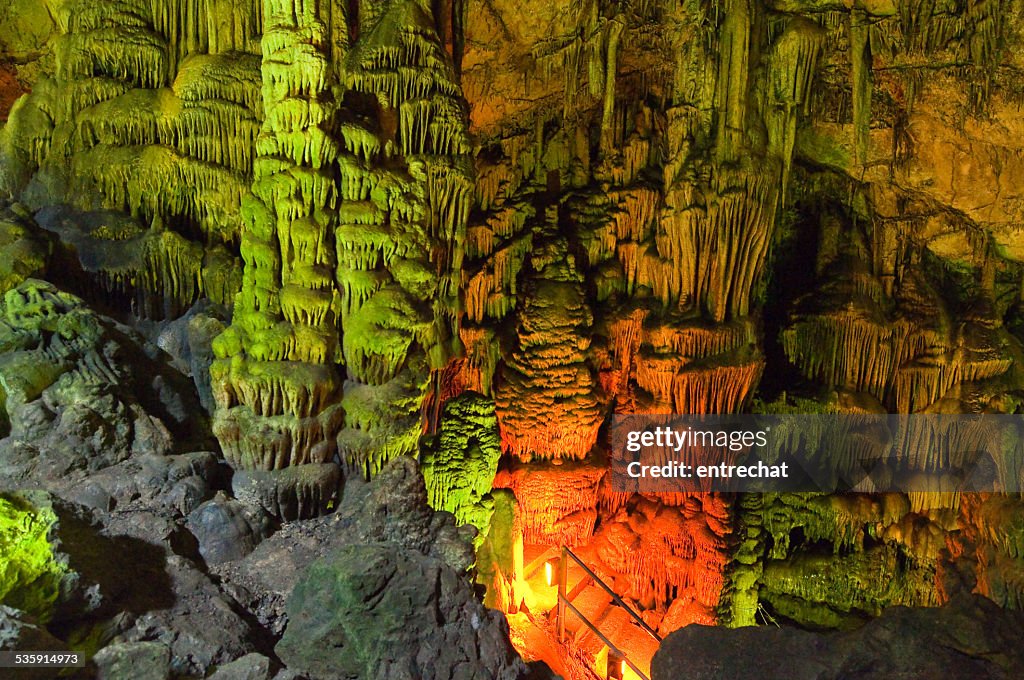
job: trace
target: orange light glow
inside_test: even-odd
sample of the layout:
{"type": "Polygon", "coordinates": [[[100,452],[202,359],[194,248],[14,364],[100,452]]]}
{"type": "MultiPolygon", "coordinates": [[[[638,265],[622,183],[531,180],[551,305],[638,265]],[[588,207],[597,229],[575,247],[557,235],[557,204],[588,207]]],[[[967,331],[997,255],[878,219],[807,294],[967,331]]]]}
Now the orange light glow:
{"type": "Polygon", "coordinates": [[[606,669],[606,676],[607,680],[623,680],[625,676],[626,663],[624,658],[613,653],[609,650],[606,669]]]}
{"type": "Polygon", "coordinates": [[[545,578],[546,582],[549,587],[553,585],[553,564],[549,561],[544,564],[545,572],[545,578]]]}

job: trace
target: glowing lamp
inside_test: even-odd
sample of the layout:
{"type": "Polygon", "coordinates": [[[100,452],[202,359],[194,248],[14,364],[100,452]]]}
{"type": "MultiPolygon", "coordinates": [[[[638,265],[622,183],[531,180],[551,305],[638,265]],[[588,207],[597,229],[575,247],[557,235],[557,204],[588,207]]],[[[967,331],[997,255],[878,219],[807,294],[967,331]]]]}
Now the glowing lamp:
{"type": "Polygon", "coordinates": [[[554,585],[555,560],[549,560],[544,564],[545,578],[546,583],[549,587],[554,585]]]}

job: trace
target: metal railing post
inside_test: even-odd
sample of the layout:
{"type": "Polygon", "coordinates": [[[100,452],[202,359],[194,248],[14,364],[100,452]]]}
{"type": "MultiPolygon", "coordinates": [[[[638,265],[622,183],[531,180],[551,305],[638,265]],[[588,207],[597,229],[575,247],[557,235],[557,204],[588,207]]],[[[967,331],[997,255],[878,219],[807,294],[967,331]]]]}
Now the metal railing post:
{"type": "Polygon", "coordinates": [[[594,581],[599,586],[612,598],[613,602],[623,609],[633,620],[637,625],[659,643],[662,641],[661,636],[631,607],[606,583],[577,556],[567,547],[563,549],[563,559],[570,558],[574,560],[594,581]]]}
{"type": "Polygon", "coordinates": [[[558,597],[556,615],[557,638],[559,643],[565,644],[565,620],[567,611],[571,611],[608,649],[612,651],[642,680],[650,680],[648,676],[629,659],[627,655],[599,630],[596,624],[592,622],[570,601],[567,593],[568,573],[568,562],[570,558],[587,574],[573,589],[574,595],[582,591],[581,586],[587,583],[587,579],[601,587],[612,599],[615,604],[623,609],[636,624],[660,644],[662,638],[641,616],[620,597],[568,547],[562,546],[559,569],[558,597]]]}
{"type": "Polygon", "coordinates": [[[565,639],[565,620],[567,596],[568,568],[568,561],[566,551],[568,549],[563,546],[559,562],[558,589],[558,596],[556,618],[557,635],[559,643],[564,643],[565,639]]]}

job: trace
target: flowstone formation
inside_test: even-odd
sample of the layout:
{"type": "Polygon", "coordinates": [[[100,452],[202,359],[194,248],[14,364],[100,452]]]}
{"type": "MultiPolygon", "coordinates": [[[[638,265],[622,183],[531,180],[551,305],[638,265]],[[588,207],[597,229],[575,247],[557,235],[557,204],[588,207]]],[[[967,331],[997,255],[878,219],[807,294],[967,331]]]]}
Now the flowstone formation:
{"type": "Polygon", "coordinates": [[[135,233],[97,232],[78,256],[106,260],[89,278],[109,295],[139,297],[138,313],[160,318],[179,315],[202,295],[229,304],[237,289],[241,197],[247,189],[262,112],[259,84],[258,38],[261,11],[256,2],[218,2],[197,6],[133,0],[109,4],[58,0],[47,5],[56,27],[39,60],[31,92],[13,107],[1,142],[5,159],[4,188],[36,209],[64,202],[83,210],[110,208],[129,212],[142,222],[135,233]],[[141,254],[119,258],[102,255],[118,251],[120,240],[139,236],[149,228],[152,232],[141,254]]]}
{"type": "Polygon", "coordinates": [[[716,623],[733,541],[735,512],[729,500],[676,494],[648,498],[612,492],[598,434],[609,413],[732,413],[748,407],[764,369],[765,355],[756,315],[765,290],[774,232],[793,162],[797,121],[809,111],[812,78],[826,42],[824,28],[802,17],[779,15],[765,33],[758,10],[733,2],[714,20],[697,3],[670,8],[656,3],[585,4],[545,9],[535,21],[512,22],[511,15],[491,7],[468,24],[469,46],[463,83],[484,148],[477,161],[477,200],[468,231],[465,288],[466,312],[460,332],[467,352],[459,378],[465,386],[495,395],[504,452],[522,462],[507,465],[494,483],[516,494],[518,528],[525,544],[570,544],[654,624],[668,630],[691,622],[716,623]],[[527,65],[515,84],[486,54],[517,52],[527,65]],[[491,104],[499,82],[505,109],[491,104]],[[516,109],[517,97],[538,103],[516,109]],[[552,37],[540,27],[560,26],[552,37]]]}
{"type": "Polygon", "coordinates": [[[247,266],[232,325],[216,343],[213,376],[220,411],[215,428],[227,458],[236,468],[273,471],[297,465],[332,463],[337,455],[351,469],[374,474],[389,458],[414,452],[422,427],[420,407],[429,385],[431,368],[440,368],[451,352],[462,241],[470,188],[463,106],[450,62],[430,14],[416,2],[397,2],[347,18],[340,10],[307,6],[297,13],[290,3],[269,3],[266,8],[263,66],[265,123],[257,147],[256,173],[252,194],[243,200],[244,229],[241,250],[247,266]]]}
{"type": "MultiPolygon", "coordinates": [[[[478,139],[476,202],[468,228],[461,337],[466,348],[451,384],[495,396],[506,460],[494,484],[512,491],[517,503],[513,528],[527,545],[570,545],[664,633],[691,622],[742,625],[777,620],[824,628],[855,626],[890,605],[930,606],[950,598],[952,574],[971,574],[979,590],[1013,607],[1017,564],[1011,534],[994,526],[1015,521],[1017,500],[919,492],[876,496],[776,495],[716,499],[673,494],[628,497],[609,488],[599,432],[609,413],[730,413],[751,409],[772,413],[1015,413],[1018,409],[1020,264],[1013,229],[1019,228],[1014,102],[1018,101],[1020,10],[1005,3],[976,3],[956,9],[900,3],[830,6],[808,3],[623,3],[532,4],[527,19],[497,4],[469,13],[463,83],[478,139]],[[573,286],[553,286],[550,263],[560,262],[573,286]]],[[[911,464],[927,470],[939,459],[923,451],[911,464]]]]}

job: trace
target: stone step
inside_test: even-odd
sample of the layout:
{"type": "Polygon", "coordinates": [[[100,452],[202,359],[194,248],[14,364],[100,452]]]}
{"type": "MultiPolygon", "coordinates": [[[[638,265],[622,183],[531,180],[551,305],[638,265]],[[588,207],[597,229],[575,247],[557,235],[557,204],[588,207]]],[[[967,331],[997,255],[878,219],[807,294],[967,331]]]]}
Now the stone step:
{"type": "MultiPolygon", "coordinates": [[[[584,589],[573,601],[573,605],[591,622],[597,624],[611,606],[611,599],[605,591],[598,586],[592,585],[584,589]]],[[[588,630],[586,626],[575,613],[567,609],[566,614],[566,630],[575,637],[588,630]]]]}

